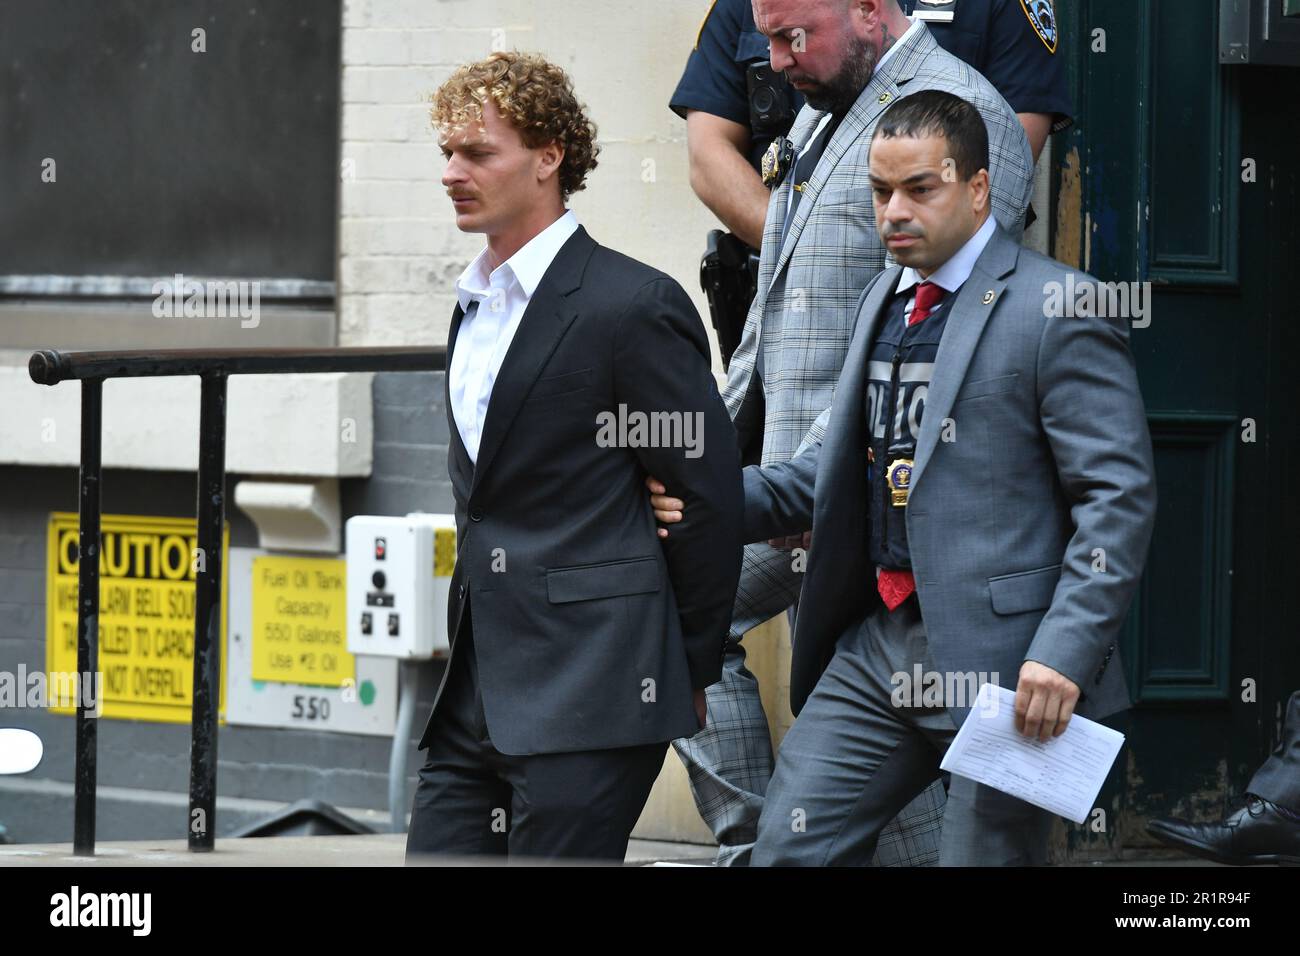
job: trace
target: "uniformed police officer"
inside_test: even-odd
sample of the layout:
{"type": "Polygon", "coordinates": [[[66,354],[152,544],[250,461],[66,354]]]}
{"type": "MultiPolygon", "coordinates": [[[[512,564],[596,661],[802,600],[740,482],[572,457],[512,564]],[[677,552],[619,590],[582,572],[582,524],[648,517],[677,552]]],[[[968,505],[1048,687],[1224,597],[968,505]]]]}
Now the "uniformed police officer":
{"type": "MultiPolygon", "coordinates": [[[[696,193],[731,232],[710,231],[701,270],[701,285],[706,293],[723,363],[726,368],[741,336],[757,278],[758,254],[769,191],[758,174],[762,157],[771,141],[788,133],[804,99],[779,72],[771,70],[767,38],[756,30],[749,0],[722,0],[714,3],[701,26],[685,70],[669,106],[686,120],[691,182],[696,193]]],[[[747,463],[757,461],[758,448],[741,449],[747,463]]]]}
{"type": "Polygon", "coordinates": [[[758,174],[762,157],[773,138],[787,134],[805,98],[786,81],[784,75],[770,70],[768,39],[755,28],[750,0],[715,0],[702,24],[684,72],[670,102],[670,108],[686,121],[692,187],[699,197],[734,234],[755,250],[760,244],[769,195],[758,174]]]}
{"type": "Polygon", "coordinates": [[[1060,132],[1074,123],[1063,58],[1057,56],[1059,34],[1052,0],[899,0],[904,12],[914,19],[923,20],[941,47],[979,70],[1003,96],[1017,114],[1029,140],[1033,156],[1036,163],[1049,134],[1060,132]]]}

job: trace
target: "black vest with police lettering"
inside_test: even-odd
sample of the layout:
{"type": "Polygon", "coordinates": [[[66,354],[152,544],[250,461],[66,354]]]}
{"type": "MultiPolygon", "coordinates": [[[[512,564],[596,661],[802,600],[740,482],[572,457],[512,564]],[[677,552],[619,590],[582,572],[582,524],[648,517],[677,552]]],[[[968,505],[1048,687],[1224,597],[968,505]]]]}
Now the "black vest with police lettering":
{"type": "MultiPolygon", "coordinates": [[[[865,403],[868,440],[871,451],[868,466],[870,532],[869,553],[873,564],[895,569],[911,569],[905,523],[905,506],[896,505],[888,483],[890,465],[900,460],[915,460],[916,443],[938,348],[955,293],[948,293],[924,320],[908,328],[904,323],[904,310],[909,297],[915,294],[915,285],[907,293],[895,295],[888,306],[884,322],[870,352],[865,403]]],[[[910,488],[910,472],[903,481],[908,465],[896,467],[895,483],[910,488]]]]}

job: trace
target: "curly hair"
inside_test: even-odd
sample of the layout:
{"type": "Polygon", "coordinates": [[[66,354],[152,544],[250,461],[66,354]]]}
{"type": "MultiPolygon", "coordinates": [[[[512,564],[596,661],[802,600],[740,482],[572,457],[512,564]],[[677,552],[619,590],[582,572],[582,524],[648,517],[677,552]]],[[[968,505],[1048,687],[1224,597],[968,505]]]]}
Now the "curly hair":
{"type": "Polygon", "coordinates": [[[519,131],[524,144],[531,149],[555,142],[565,151],[557,174],[563,198],[583,189],[586,175],[597,166],[596,128],[573,92],[571,81],[565,71],[538,55],[513,51],[495,53],[483,60],[461,66],[432,96],[431,121],[442,137],[471,122],[481,122],[483,105],[489,95],[500,115],[519,131]]]}

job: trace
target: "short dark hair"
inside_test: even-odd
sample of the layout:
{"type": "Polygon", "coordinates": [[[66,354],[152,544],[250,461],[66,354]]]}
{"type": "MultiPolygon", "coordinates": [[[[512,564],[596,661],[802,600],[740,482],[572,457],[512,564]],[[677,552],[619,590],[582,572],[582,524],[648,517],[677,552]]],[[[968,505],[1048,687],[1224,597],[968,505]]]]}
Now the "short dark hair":
{"type": "Polygon", "coordinates": [[[987,128],[981,115],[971,103],[953,94],[938,90],[923,90],[901,98],[889,107],[878,122],[873,138],[919,137],[941,135],[946,139],[956,170],[962,181],[968,181],[981,169],[989,169],[989,145],[987,128]]]}

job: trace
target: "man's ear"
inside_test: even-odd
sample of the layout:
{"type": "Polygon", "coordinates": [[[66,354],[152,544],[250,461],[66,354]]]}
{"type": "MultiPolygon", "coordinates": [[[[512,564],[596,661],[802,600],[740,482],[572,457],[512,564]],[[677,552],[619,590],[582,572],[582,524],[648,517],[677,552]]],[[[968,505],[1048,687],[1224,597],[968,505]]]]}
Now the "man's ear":
{"type": "Polygon", "coordinates": [[[864,20],[868,29],[874,31],[887,15],[887,11],[890,6],[899,6],[900,13],[902,8],[895,0],[849,0],[849,8],[864,20]]]}
{"type": "Polygon", "coordinates": [[[558,171],[565,155],[565,150],[558,142],[554,141],[541,147],[541,163],[539,167],[539,179],[546,179],[558,171]]]}
{"type": "Polygon", "coordinates": [[[971,180],[972,198],[976,211],[991,206],[991,185],[987,169],[980,169],[971,180]]]}

